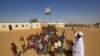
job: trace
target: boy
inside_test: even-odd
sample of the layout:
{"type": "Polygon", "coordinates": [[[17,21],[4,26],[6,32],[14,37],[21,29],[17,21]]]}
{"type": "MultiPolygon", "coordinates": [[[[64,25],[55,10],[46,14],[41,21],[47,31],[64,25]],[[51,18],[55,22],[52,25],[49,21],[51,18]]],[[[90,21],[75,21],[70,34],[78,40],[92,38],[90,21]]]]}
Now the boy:
{"type": "Polygon", "coordinates": [[[17,45],[16,47],[15,43],[11,43],[11,49],[13,53],[14,56],[17,56],[17,45]]]}
{"type": "Polygon", "coordinates": [[[23,53],[25,52],[25,41],[23,37],[21,35],[20,40],[20,41],[23,53]]]}

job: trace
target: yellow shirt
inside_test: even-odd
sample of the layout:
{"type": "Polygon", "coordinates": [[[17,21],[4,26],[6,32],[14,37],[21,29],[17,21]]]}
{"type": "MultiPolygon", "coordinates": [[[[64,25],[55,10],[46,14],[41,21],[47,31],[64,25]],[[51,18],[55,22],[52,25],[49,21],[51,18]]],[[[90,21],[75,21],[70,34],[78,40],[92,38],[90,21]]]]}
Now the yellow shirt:
{"type": "Polygon", "coordinates": [[[54,50],[54,46],[51,46],[51,50],[50,48],[51,52],[56,52],[54,50]]]}
{"type": "Polygon", "coordinates": [[[25,45],[25,41],[20,41],[21,43],[21,45],[25,45]]]}

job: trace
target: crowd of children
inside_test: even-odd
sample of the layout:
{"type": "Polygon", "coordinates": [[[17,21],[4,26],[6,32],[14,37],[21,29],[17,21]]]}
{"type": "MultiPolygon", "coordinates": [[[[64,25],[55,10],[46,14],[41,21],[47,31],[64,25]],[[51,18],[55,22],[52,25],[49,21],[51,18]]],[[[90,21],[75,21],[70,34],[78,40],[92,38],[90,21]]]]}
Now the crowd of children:
{"type": "MultiPolygon", "coordinates": [[[[28,35],[26,39],[26,43],[27,43],[25,46],[25,42],[24,37],[21,36],[20,39],[22,50],[23,54],[24,53],[29,49],[36,49],[37,54],[39,55],[43,54],[47,54],[47,53],[51,55],[49,56],[54,56],[62,53],[63,44],[65,40],[65,31],[63,30],[61,35],[59,37],[58,35],[56,27],[53,25],[48,25],[47,27],[43,27],[42,30],[42,32],[34,34],[28,35]]],[[[15,44],[13,43],[11,43],[12,47],[11,48],[15,56],[16,53],[17,55],[17,48],[15,44]]]]}

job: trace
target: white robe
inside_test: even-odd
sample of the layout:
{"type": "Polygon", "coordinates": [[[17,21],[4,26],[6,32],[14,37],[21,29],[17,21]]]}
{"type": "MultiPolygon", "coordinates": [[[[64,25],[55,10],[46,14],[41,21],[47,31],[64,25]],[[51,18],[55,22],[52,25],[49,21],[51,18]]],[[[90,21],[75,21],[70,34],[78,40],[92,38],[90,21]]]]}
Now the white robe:
{"type": "Polygon", "coordinates": [[[82,37],[79,39],[78,40],[73,47],[73,56],[84,56],[84,48],[83,37],[82,37]]]}

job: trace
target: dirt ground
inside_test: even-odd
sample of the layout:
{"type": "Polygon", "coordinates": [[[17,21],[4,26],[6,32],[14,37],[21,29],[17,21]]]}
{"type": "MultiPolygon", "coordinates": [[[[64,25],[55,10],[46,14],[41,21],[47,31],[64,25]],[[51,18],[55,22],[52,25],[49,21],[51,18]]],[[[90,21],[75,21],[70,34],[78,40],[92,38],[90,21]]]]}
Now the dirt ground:
{"type": "MultiPolygon", "coordinates": [[[[40,29],[36,29],[32,30],[27,30],[13,31],[8,31],[0,32],[0,56],[13,56],[11,49],[10,51],[11,45],[10,46],[11,42],[17,43],[16,44],[18,47],[18,51],[21,51],[20,43],[19,39],[21,35],[22,36],[26,39],[27,35],[34,33],[36,33],[40,31],[40,29]]],[[[82,31],[84,34],[84,40],[85,52],[85,56],[100,56],[100,27],[99,29],[97,28],[75,28],[74,27],[75,31],[82,31]]],[[[67,37],[69,39],[73,39],[74,41],[74,34],[72,30],[67,28],[62,28],[58,29],[58,31],[59,35],[61,33],[63,29],[66,31],[67,37]]],[[[28,50],[25,54],[21,54],[21,56],[37,56],[36,52],[34,51],[36,50],[28,50]]]]}

